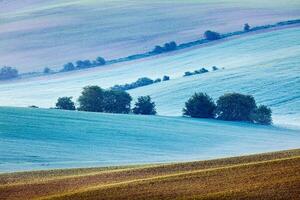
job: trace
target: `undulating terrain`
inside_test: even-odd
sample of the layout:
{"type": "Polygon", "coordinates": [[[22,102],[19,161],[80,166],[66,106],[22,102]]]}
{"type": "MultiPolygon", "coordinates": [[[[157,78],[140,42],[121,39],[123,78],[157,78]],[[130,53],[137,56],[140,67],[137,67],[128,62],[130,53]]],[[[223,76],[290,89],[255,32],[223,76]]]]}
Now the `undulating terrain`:
{"type": "Polygon", "coordinates": [[[174,40],[179,43],[195,40],[201,38],[204,31],[211,29],[221,32],[228,32],[242,29],[243,23],[249,23],[253,26],[300,18],[300,2],[293,0],[251,0],[247,1],[227,0],[153,0],[149,1],[129,0],[123,1],[117,0],[0,0],[0,65],[8,65],[16,67],[22,72],[42,71],[44,67],[59,68],[65,63],[83,59],[95,59],[98,55],[109,59],[126,56],[151,50],[155,45],[174,40]]]}
{"type": "Polygon", "coordinates": [[[224,122],[213,120],[201,120],[178,117],[120,115],[51,110],[20,108],[2,108],[0,110],[0,172],[7,172],[29,170],[59,168],[67,168],[120,165],[142,163],[151,163],[209,159],[216,158],[297,148],[300,144],[300,137],[299,130],[294,130],[243,123],[224,122]]]}
{"type": "Polygon", "coordinates": [[[77,200],[114,199],[130,199],[134,200],[141,199],[219,199],[247,199],[251,200],[256,199],[298,199],[300,192],[299,188],[300,184],[300,150],[294,150],[231,158],[185,163],[118,167],[44,171],[4,174],[0,175],[0,193],[1,199],[6,200],[47,199],[77,200]]]}
{"type": "Polygon", "coordinates": [[[0,83],[0,104],[4,106],[25,106],[34,105],[47,108],[54,106],[58,97],[65,96],[73,96],[75,101],[85,85],[98,85],[104,88],[108,88],[116,84],[130,83],[141,77],[147,76],[153,79],[168,75],[172,77],[170,81],[156,84],[129,91],[132,96],[149,95],[156,101],[158,115],[180,116],[185,101],[195,92],[206,92],[215,98],[227,92],[240,92],[253,95],[261,103],[270,106],[273,110],[275,123],[299,125],[300,115],[300,66],[300,28],[296,26],[279,30],[274,30],[264,33],[255,33],[229,40],[214,42],[208,45],[195,47],[145,59],[128,62],[80,71],[6,82],[0,83]],[[182,77],[185,71],[191,71],[205,67],[211,71],[211,66],[217,66],[220,70],[190,77],[182,77]]]}

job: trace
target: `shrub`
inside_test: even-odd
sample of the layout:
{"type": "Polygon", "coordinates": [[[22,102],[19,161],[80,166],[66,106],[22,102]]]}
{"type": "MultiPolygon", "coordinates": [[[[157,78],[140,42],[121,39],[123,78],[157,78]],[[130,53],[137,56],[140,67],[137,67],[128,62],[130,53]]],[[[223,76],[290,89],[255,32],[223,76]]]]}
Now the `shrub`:
{"type": "Polygon", "coordinates": [[[219,70],[219,68],[215,66],[214,67],[213,65],[212,70],[215,71],[219,70]]]}
{"type": "Polygon", "coordinates": [[[75,105],[73,101],[72,102],[72,97],[62,97],[58,98],[56,105],[56,109],[71,110],[75,110],[75,105]]]}
{"type": "Polygon", "coordinates": [[[194,73],[195,74],[200,74],[209,72],[207,69],[203,68],[199,70],[195,70],[194,73]]]}
{"type": "Polygon", "coordinates": [[[191,72],[188,71],[184,73],[184,77],[193,75],[195,75],[191,72]]]}
{"type": "Polygon", "coordinates": [[[250,31],[250,26],[247,22],[245,25],[244,23],[244,31],[246,32],[250,31]]]}
{"type": "Polygon", "coordinates": [[[165,75],[163,77],[163,81],[167,81],[170,80],[170,77],[165,75]]]}
{"type": "Polygon", "coordinates": [[[154,83],[155,82],[151,79],[147,77],[143,77],[141,78],[140,78],[136,81],[129,84],[120,85],[116,85],[111,88],[113,90],[119,90],[123,91],[133,89],[144,86],[149,85],[154,83]]]}
{"type": "Polygon", "coordinates": [[[251,116],[251,115],[254,111],[256,108],[256,103],[254,98],[250,95],[245,95],[237,93],[231,93],[223,95],[219,98],[217,102],[216,115],[218,119],[232,121],[252,121],[251,116]]]}
{"type": "Polygon", "coordinates": [[[96,64],[99,65],[105,65],[106,63],[105,59],[101,57],[97,57],[96,60],[96,64]]]}
{"type": "Polygon", "coordinates": [[[177,49],[177,46],[176,42],[172,41],[173,42],[165,43],[163,47],[159,46],[160,45],[155,46],[154,50],[151,52],[159,54],[160,53],[166,52],[173,51],[177,49]]]}
{"type": "Polygon", "coordinates": [[[103,112],[103,107],[104,91],[103,89],[97,86],[86,86],[88,87],[84,87],[81,95],[78,100],[79,104],[79,108],[78,109],[82,111],[97,112],[103,112]]]}
{"type": "Polygon", "coordinates": [[[18,70],[14,68],[7,66],[5,66],[1,68],[0,73],[0,80],[4,80],[11,79],[18,77],[18,70]]]}
{"type": "Polygon", "coordinates": [[[63,70],[61,70],[66,72],[67,71],[71,71],[75,70],[75,67],[73,63],[70,62],[68,63],[63,66],[63,70]]]}
{"type": "Polygon", "coordinates": [[[221,35],[219,33],[212,31],[209,30],[204,33],[204,37],[208,40],[216,40],[221,39],[221,35]]]}
{"type": "Polygon", "coordinates": [[[157,45],[157,47],[156,45],[153,51],[155,53],[160,54],[158,53],[163,53],[164,51],[164,49],[160,46],[157,45]]]}
{"type": "Polygon", "coordinates": [[[106,90],[108,91],[104,91],[103,106],[103,111],[109,113],[120,113],[127,114],[130,112],[130,108],[132,99],[130,95],[126,92],[124,91],[106,90]]]}
{"type": "Polygon", "coordinates": [[[254,123],[262,124],[264,125],[268,125],[272,124],[272,113],[271,109],[264,105],[260,105],[257,109],[256,108],[252,115],[252,119],[254,123]]]}
{"type": "Polygon", "coordinates": [[[216,108],[216,106],[212,98],[210,97],[205,93],[196,93],[185,103],[185,107],[183,110],[183,115],[185,116],[189,116],[195,118],[214,118],[214,112],[216,108]]]}
{"type": "Polygon", "coordinates": [[[161,78],[158,78],[154,80],[154,83],[158,83],[162,81],[161,78]]]}
{"type": "Polygon", "coordinates": [[[154,115],[156,114],[155,103],[151,101],[151,97],[149,96],[140,96],[135,104],[135,108],[134,106],[133,111],[134,114],[149,115],[154,115]]]}

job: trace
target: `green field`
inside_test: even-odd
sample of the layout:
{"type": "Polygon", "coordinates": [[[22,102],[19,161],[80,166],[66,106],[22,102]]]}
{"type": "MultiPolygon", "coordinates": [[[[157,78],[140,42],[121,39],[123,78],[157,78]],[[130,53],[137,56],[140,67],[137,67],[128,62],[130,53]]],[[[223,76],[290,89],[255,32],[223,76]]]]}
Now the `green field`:
{"type": "Polygon", "coordinates": [[[195,162],[170,164],[101,168],[77,169],[28,172],[5,174],[0,175],[0,195],[4,200],[47,199],[75,200],[104,199],[219,199],[297,199],[300,195],[300,173],[299,169],[300,165],[300,149],[247,156],[195,162]]]}

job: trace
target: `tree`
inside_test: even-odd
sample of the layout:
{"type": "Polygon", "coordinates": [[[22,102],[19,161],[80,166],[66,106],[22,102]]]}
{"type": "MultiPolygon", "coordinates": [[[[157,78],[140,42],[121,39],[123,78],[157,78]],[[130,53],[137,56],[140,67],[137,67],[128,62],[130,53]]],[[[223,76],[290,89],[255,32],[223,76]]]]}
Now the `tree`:
{"type": "Polygon", "coordinates": [[[105,65],[106,63],[105,59],[102,57],[97,57],[96,59],[97,65],[105,65]]]}
{"type": "Polygon", "coordinates": [[[244,23],[244,31],[246,32],[250,31],[250,26],[247,22],[245,25],[244,23]]]}
{"type": "Polygon", "coordinates": [[[159,54],[164,52],[164,49],[160,46],[157,45],[157,47],[156,45],[153,51],[155,53],[159,54]]]}
{"type": "Polygon", "coordinates": [[[216,108],[216,106],[212,98],[210,97],[205,93],[196,93],[185,103],[185,107],[183,110],[183,115],[185,116],[189,116],[195,118],[214,118],[214,112],[216,108]]]}
{"type": "Polygon", "coordinates": [[[44,74],[49,74],[51,71],[52,70],[48,67],[45,67],[43,71],[44,74]]]}
{"type": "Polygon", "coordinates": [[[149,96],[140,96],[135,104],[135,108],[134,106],[133,111],[134,114],[149,115],[154,115],[156,114],[155,103],[151,101],[151,97],[149,96]]]}
{"type": "Polygon", "coordinates": [[[256,108],[256,103],[254,98],[250,95],[245,95],[237,93],[230,93],[224,95],[220,97],[217,101],[216,115],[218,119],[232,121],[252,121],[251,116],[251,115],[254,111],[256,108]]]}
{"type": "Polygon", "coordinates": [[[80,97],[78,99],[79,104],[79,108],[78,109],[82,111],[97,112],[103,112],[103,107],[104,91],[103,89],[97,86],[86,86],[88,87],[84,87],[80,97]]]}
{"type": "Polygon", "coordinates": [[[70,62],[68,63],[63,66],[63,70],[61,71],[66,71],[64,72],[69,71],[75,70],[75,67],[73,63],[70,62]]]}
{"type": "Polygon", "coordinates": [[[221,39],[221,35],[219,33],[212,31],[209,30],[204,33],[204,37],[208,40],[216,40],[221,39]]]}
{"type": "Polygon", "coordinates": [[[82,61],[83,60],[80,60],[76,62],[76,68],[81,69],[92,67],[92,64],[90,60],[86,60],[82,61]]]}
{"type": "Polygon", "coordinates": [[[120,113],[127,114],[129,113],[131,109],[130,109],[132,98],[128,93],[124,91],[108,90],[104,92],[103,105],[103,111],[109,113],[120,113]]]}
{"type": "Polygon", "coordinates": [[[253,112],[252,117],[253,122],[257,123],[259,124],[268,125],[272,124],[272,110],[266,106],[265,105],[261,105],[253,112]]]}
{"type": "Polygon", "coordinates": [[[165,75],[164,77],[163,75],[163,81],[167,81],[170,80],[170,77],[165,75]]]}
{"type": "Polygon", "coordinates": [[[5,66],[1,68],[0,73],[0,80],[4,80],[11,79],[18,77],[18,70],[14,68],[7,66],[5,66]]]}
{"type": "Polygon", "coordinates": [[[61,97],[59,98],[58,99],[56,105],[56,109],[71,110],[75,110],[76,108],[75,109],[75,104],[72,100],[72,97],[61,97]]]}

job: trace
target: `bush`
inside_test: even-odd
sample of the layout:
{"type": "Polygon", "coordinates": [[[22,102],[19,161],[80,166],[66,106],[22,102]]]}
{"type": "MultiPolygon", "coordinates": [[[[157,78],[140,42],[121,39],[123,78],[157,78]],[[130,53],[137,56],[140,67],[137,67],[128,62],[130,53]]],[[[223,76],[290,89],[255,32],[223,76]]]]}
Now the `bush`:
{"type": "Polygon", "coordinates": [[[184,77],[189,76],[195,75],[191,72],[188,71],[184,73],[184,77]]]}
{"type": "Polygon", "coordinates": [[[75,106],[74,102],[72,101],[72,97],[61,97],[59,98],[58,99],[56,105],[56,109],[70,110],[74,110],[76,109],[75,106]]]}
{"type": "Polygon", "coordinates": [[[221,35],[219,33],[212,31],[209,30],[204,33],[204,37],[208,40],[216,40],[221,39],[221,35]]]}
{"type": "Polygon", "coordinates": [[[272,124],[272,113],[271,109],[264,105],[259,106],[257,109],[256,108],[252,115],[252,119],[254,123],[262,124],[264,125],[268,125],[272,124]]]}
{"type": "Polygon", "coordinates": [[[245,25],[244,23],[244,31],[246,32],[250,31],[250,26],[247,22],[245,25]]]}
{"type": "Polygon", "coordinates": [[[96,62],[97,65],[105,65],[106,63],[105,59],[101,57],[97,57],[96,62]]]}
{"type": "Polygon", "coordinates": [[[219,98],[217,102],[216,115],[218,119],[232,121],[252,121],[251,116],[251,115],[254,111],[256,108],[256,103],[254,98],[250,95],[245,95],[237,93],[231,93],[223,95],[219,98]]]}
{"type": "Polygon", "coordinates": [[[154,83],[154,81],[152,79],[145,77],[141,78],[140,78],[136,81],[129,84],[120,85],[116,85],[111,88],[113,90],[118,90],[123,91],[133,89],[144,86],[149,85],[154,83]]]}
{"type": "Polygon", "coordinates": [[[164,52],[164,51],[163,47],[157,45],[157,47],[156,45],[153,51],[155,53],[159,54],[164,52]]]}
{"type": "Polygon", "coordinates": [[[162,81],[161,78],[158,78],[154,80],[154,83],[158,83],[162,81]]]}
{"type": "Polygon", "coordinates": [[[163,81],[167,81],[170,80],[170,77],[165,75],[163,77],[163,81]]]}
{"type": "Polygon", "coordinates": [[[97,86],[86,86],[88,87],[84,87],[81,95],[78,100],[79,104],[79,106],[78,110],[84,111],[95,112],[103,112],[103,107],[104,91],[103,89],[97,86]]]}
{"type": "Polygon", "coordinates": [[[14,68],[6,66],[5,66],[1,68],[0,73],[0,80],[4,80],[16,78],[18,77],[18,70],[14,68]]]}
{"type": "Polygon", "coordinates": [[[210,97],[205,93],[196,93],[185,103],[185,107],[183,110],[183,115],[185,116],[189,116],[195,118],[214,118],[214,113],[216,106],[212,98],[210,97]]]}
{"type": "Polygon", "coordinates": [[[156,114],[155,103],[151,101],[151,97],[149,96],[142,96],[140,97],[139,97],[137,102],[135,103],[135,107],[133,108],[133,112],[134,114],[149,115],[154,115],[156,114]]]}
{"type": "Polygon", "coordinates": [[[75,70],[75,68],[74,64],[70,62],[71,63],[68,63],[63,66],[63,70],[62,71],[68,72],[66,71],[71,71],[75,70]]]}
{"type": "Polygon", "coordinates": [[[127,114],[130,112],[130,108],[132,99],[130,95],[126,92],[124,91],[120,91],[108,90],[104,92],[103,105],[103,111],[109,113],[120,113],[127,114]]]}
{"type": "Polygon", "coordinates": [[[219,68],[215,66],[214,67],[213,65],[212,70],[215,71],[219,70],[219,68]]]}

